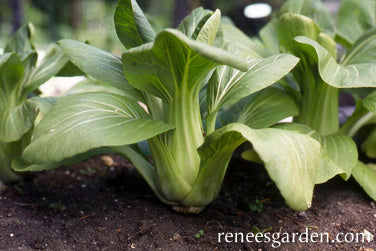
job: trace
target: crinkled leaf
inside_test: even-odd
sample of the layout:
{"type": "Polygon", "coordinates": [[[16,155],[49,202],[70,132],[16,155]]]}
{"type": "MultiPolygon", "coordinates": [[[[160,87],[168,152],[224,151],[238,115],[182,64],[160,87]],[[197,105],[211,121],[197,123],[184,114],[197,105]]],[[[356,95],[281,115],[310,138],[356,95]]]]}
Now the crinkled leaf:
{"type": "Polygon", "coordinates": [[[256,92],[273,84],[289,73],[296,65],[299,59],[291,55],[283,54],[273,56],[263,59],[253,59],[248,62],[250,66],[247,72],[242,72],[236,69],[226,66],[218,67],[210,80],[208,87],[208,98],[207,96],[209,113],[217,112],[224,104],[233,104],[243,98],[256,92]]]}
{"type": "Polygon", "coordinates": [[[265,128],[269,127],[285,118],[292,116],[296,116],[299,112],[297,105],[293,98],[292,98],[283,91],[276,88],[267,88],[250,96],[230,107],[224,112],[220,113],[219,119],[220,119],[222,125],[224,125],[235,122],[244,124],[252,128],[257,129],[265,128]]]}
{"type": "Polygon", "coordinates": [[[314,59],[318,65],[320,75],[323,80],[329,85],[338,88],[347,88],[370,87],[376,87],[376,64],[368,63],[348,65],[343,66],[339,64],[335,60],[326,49],[321,46],[315,41],[306,37],[300,36],[295,38],[296,44],[300,49],[310,55],[312,59],[314,59]]]}
{"type": "Polygon", "coordinates": [[[338,13],[337,20],[337,24],[338,34],[344,39],[351,45],[363,34],[370,29],[376,26],[376,2],[373,0],[342,0],[340,6],[338,13]]]}
{"type": "Polygon", "coordinates": [[[119,0],[116,9],[114,18],[116,31],[118,36],[120,40],[123,44],[126,49],[136,47],[149,42],[153,41],[155,37],[154,31],[141,9],[135,0],[119,0]]]}
{"type": "Polygon", "coordinates": [[[74,95],[62,98],[50,110],[41,122],[34,128],[33,139],[30,145],[25,149],[24,154],[25,160],[32,163],[51,163],[60,161],[95,148],[107,146],[116,146],[132,144],[145,140],[174,128],[160,121],[153,121],[150,117],[137,102],[128,99],[122,96],[108,93],[89,93],[74,95]]]}
{"type": "Polygon", "coordinates": [[[309,136],[303,135],[296,132],[286,130],[270,128],[266,129],[253,129],[241,124],[230,124],[210,134],[206,139],[204,143],[198,150],[202,160],[199,175],[190,195],[182,202],[191,205],[192,202],[206,204],[216,197],[220,188],[226,169],[226,164],[234,150],[242,143],[249,140],[258,154],[263,161],[271,179],[275,182],[286,202],[293,210],[302,211],[310,207],[315,179],[321,152],[320,144],[309,136]]]}
{"type": "Polygon", "coordinates": [[[359,161],[357,166],[353,170],[352,174],[355,179],[361,186],[368,195],[374,200],[376,200],[376,165],[372,164],[365,165],[365,164],[359,161]]]}
{"type": "Polygon", "coordinates": [[[58,42],[62,47],[64,51],[71,61],[83,71],[97,80],[113,85],[115,88],[123,90],[128,95],[125,97],[140,101],[144,100],[141,94],[131,86],[127,82],[123,73],[121,58],[108,52],[80,42],[71,40],[62,40],[58,42]]]}
{"type": "Polygon", "coordinates": [[[213,11],[207,10],[201,7],[199,7],[195,9],[187,16],[186,16],[178,26],[177,29],[183,33],[188,37],[192,39],[198,38],[197,37],[197,36],[202,27],[210,17],[213,11]]]}
{"type": "Polygon", "coordinates": [[[183,88],[188,91],[196,93],[204,86],[212,70],[219,64],[227,64],[245,71],[248,69],[248,64],[244,61],[221,49],[204,44],[190,39],[180,32],[172,29],[168,29],[158,34],[154,43],[150,43],[143,46],[131,49],[123,54],[124,71],[128,81],[136,88],[166,100],[171,100],[177,87],[179,89],[183,88]]]}
{"type": "Polygon", "coordinates": [[[214,45],[214,44],[218,30],[219,30],[221,18],[221,14],[219,10],[216,10],[209,18],[200,29],[195,40],[205,43],[205,44],[214,45]]]}

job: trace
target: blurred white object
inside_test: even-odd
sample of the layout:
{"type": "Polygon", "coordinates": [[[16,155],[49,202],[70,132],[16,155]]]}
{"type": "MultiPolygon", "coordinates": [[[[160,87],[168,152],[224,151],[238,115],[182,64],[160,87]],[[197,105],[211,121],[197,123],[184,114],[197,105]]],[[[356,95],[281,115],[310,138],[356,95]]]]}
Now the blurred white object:
{"type": "Polygon", "coordinates": [[[51,96],[55,97],[60,95],[60,94],[64,93],[69,89],[78,83],[86,79],[82,76],[78,76],[76,77],[54,77],[49,80],[45,83],[39,88],[43,94],[40,96],[44,97],[51,96]]]}
{"type": "MultiPolygon", "coordinates": [[[[86,79],[82,76],[77,76],[79,77],[53,77],[45,83],[39,87],[39,88],[42,93],[42,97],[52,96],[53,97],[59,96],[61,94],[65,92],[76,84],[86,79]]],[[[40,64],[41,60],[45,57],[46,53],[46,51],[39,51],[38,49],[38,65],[40,64]]]]}
{"type": "Polygon", "coordinates": [[[256,19],[264,18],[268,16],[272,13],[272,8],[269,4],[263,3],[254,3],[256,4],[251,4],[245,7],[244,12],[244,14],[247,18],[256,19]]]}

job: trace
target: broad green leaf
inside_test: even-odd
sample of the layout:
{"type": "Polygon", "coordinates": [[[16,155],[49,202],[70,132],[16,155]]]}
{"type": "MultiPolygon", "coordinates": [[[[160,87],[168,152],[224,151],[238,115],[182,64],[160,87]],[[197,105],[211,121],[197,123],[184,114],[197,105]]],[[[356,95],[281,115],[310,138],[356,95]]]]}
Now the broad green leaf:
{"type": "Polygon", "coordinates": [[[269,127],[290,116],[295,116],[300,112],[294,100],[282,90],[275,88],[267,88],[250,96],[230,107],[224,112],[220,113],[219,119],[223,125],[235,122],[244,124],[255,129],[260,129],[269,127]]]}
{"type": "Polygon", "coordinates": [[[71,61],[83,71],[94,78],[98,80],[112,85],[116,88],[124,91],[128,95],[125,97],[140,101],[144,100],[141,94],[131,86],[127,82],[123,73],[122,63],[120,58],[110,53],[92,46],[77,41],[69,40],[62,40],[58,42],[62,47],[64,51],[71,61]]]}
{"type": "Polygon", "coordinates": [[[336,175],[342,174],[345,179],[349,178],[358,161],[358,156],[357,147],[354,141],[349,137],[345,135],[341,134],[336,134],[323,137],[323,141],[321,143],[324,149],[324,153],[320,163],[316,180],[316,184],[324,183],[336,175]]]}
{"type": "Polygon", "coordinates": [[[188,37],[194,40],[196,38],[202,27],[210,17],[213,11],[207,10],[201,7],[199,7],[195,9],[187,16],[186,16],[178,26],[177,29],[183,33],[188,37]]]}
{"type": "Polygon", "coordinates": [[[375,28],[366,32],[362,35],[360,37],[347,51],[341,63],[343,65],[359,64],[366,63],[376,63],[376,28],[375,28]]]}
{"type": "Polygon", "coordinates": [[[255,38],[250,38],[239,29],[235,26],[230,24],[222,24],[222,26],[224,37],[224,44],[232,44],[238,48],[237,50],[241,56],[247,59],[256,58],[262,58],[268,56],[264,47],[259,39],[255,38]]]}
{"type": "Polygon", "coordinates": [[[12,52],[17,54],[20,58],[22,60],[29,54],[34,51],[33,39],[34,35],[34,28],[30,23],[20,28],[12,37],[5,46],[4,53],[10,53],[12,52]]]}
{"type": "Polygon", "coordinates": [[[103,82],[90,78],[88,78],[78,83],[68,90],[64,95],[72,95],[81,93],[98,92],[107,93],[111,93],[119,95],[126,96],[128,95],[124,90],[118,89],[112,85],[107,83],[103,82]]]}
{"type": "Polygon", "coordinates": [[[23,78],[24,70],[22,63],[16,54],[12,53],[6,53],[0,56],[0,112],[4,112],[11,107],[15,106],[19,104],[19,94],[22,89],[22,82],[23,78]]]}
{"type": "Polygon", "coordinates": [[[202,160],[199,175],[192,191],[182,203],[191,205],[194,203],[206,205],[217,196],[221,184],[226,170],[226,166],[233,152],[239,145],[247,140],[251,142],[255,150],[263,161],[271,179],[275,182],[286,202],[293,209],[299,211],[303,211],[310,207],[315,179],[321,152],[320,144],[309,136],[303,135],[296,132],[286,130],[270,128],[266,129],[252,129],[242,124],[230,124],[210,134],[206,139],[204,143],[198,150],[202,160]]]}
{"type": "Polygon", "coordinates": [[[26,95],[31,92],[38,88],[40,85],[44,83],[53,76],[57,74],[64,66],[68,62],[68,58],[64,54],[60,47],[54,45],[54,46],[50,47],[45,56],[39,64],[37,68],[32,71],[27,83],[23,92],[26,95]]]}
{"type": "Polygon", "coordinates": [[[346,65],[345,66],[339,65],[326,49],[321,46],[315,41],[306,37],[300,36],[295,38],[296,46],[299,46],[299,49],[310,55],[312,59],[314,59],[318,65],[319,71],[321,77],[327,84],[336,88],[348,88],[371,87],[376,87],[376,64],[369,63],[346,65]]]}
{"type": "Polygon", "coordinates": [[[374,200],[376,200],[376,165],[372,164],[365,165],[365,164],[359,161],[357,166],[353,170],[352,174],[355,179],[369,196],[374,200]]]}
{"type": "Polygon", "coordinates": [[[259,34],[265,47],[268,54],[271,55],[280,54],[281,50],[279,42],[277,27],[277,19],[273,19],[265,25],[260,31],[259,34]]]}
{"type": "Polygon", "coordinates": [[[273,84],[289,73],[296,65],[299,59],[291,55],[283,54],[273,56],[263,59],[253,59],[248,61],[250,66],[247,72],[242,72],[236,69],[226,66],[218,67],[216,71],[213,75],[208,85],[208,98],[207,96],[209,113],[213,113],[219,110],[222,106],[226,104],[230,105],[249,95],[261,90],[273,84]]]}
{"type": "Polygon", "coordinates": [[[33,134],[33,138],[30,145],[24,150],[24,157],[26,161],[33,163],[49,163],[58,162],[65,159],[87,151],[94,148],[109,146],[118,146],[132,144],[145,140],[164,132],[173,129],[173,126],[165,124],[160,121],[153,121],[138,103],[118,95],[107,93],[89,93],[85,94],[79,94],[61,98],[56,105],[53,106],[41,122],[35,128],[33,134]]]}
{"type": "Polygon", "coordinates": [[[248,69],[248,64],[244,61],[221,49],[214,47],[189,39],[181,32],[172,29],[168,29],[158,34],[154,43],[150,43],[136,48],[131,49],[124,53],[122,58],[123,60],[125,76],[131,85],[138,89],[167,101],[172,99],[176,89],[184,90],[190,92],[197,93],[204,85],[210,76],[211,71],[219,64],[227,64],[245,71],[248,69]]]}
{"type": "Polygon", "coordinates": [[[337,22],[338,35],[345,39],[348,44],[352,45],[363,34],[370,29],[374,28],[376,25],[376,2],[373,0],[342,0],[340,6],[338,13],[337,22]]]}
{"type": "Polygon", "coordinates": [[[306,125],[294,123],[276,125],[275,127],[277,128],[294,131],[310,136],[314,139],[321,143],[323,152],[320,161],[315,183],[318,184],[323,183],[332,178],[336,175],[342,174],[345,179],[349,178],[353,169],[356,165],[358,160],[358,156],[357,147],[354,141],[349,137],[343,134],[336,134],[325,136],[319,134],[315,131],[306,125]]]}
{"type": "Polygon", "coordinates": [[[139,46],[145,43],[153,41],[155,37],[154,31],[141,9],[135,0],[119,0],[116,9],[114,19],[116,31],[118,36],[120,40],[123,44],[126,49],[128,49],[139,46]]]}
{"type": "Polygon", "coordinates": [[[29,99],[20,105],[16,107],[11,107],[7,109],[0,110],[0,141],[10,142],[19,140],[26,132],[30,130],[34,124],[34,120],[35,120],[41,108],[38,106],[45,106],[45,102],[40,98],[36,97],[36,98],[29,99]]]}
{"type": "Polygon", "coordinates": [[[311,18],[319,26],[321,30],[333,36],[335,32],[335,25],[332,17],[329,11],[325,5],[319,0],[289,0],[283,5],[278,13],[277,13],[279,17],[286,13],[299,14],[311,18]]]}
{"type": "Polygon", "coordinates": [[[278,20],[276,29],[280,44],[286,48],[290,52],[294,53],[294,55],[299,56],[299,48],[296,48],[294,41],[294,38],[298,36],[304,36],[309,38],[317,42],[326,49],[328,50],[333,57],[336,57],[337,50],[335,41],[329,36],[321,31],[320,29],[314,21],[308,17],[297,14],[285,14],[278,20]]]}

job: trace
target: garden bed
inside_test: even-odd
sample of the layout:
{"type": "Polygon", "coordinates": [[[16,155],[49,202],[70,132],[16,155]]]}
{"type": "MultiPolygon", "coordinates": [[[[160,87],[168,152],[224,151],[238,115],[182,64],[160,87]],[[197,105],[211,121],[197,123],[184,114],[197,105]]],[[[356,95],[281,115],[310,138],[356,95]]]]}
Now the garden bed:
{"type": "MultiPolygon", "coordinates": [[[[273,250],[272,243],[225,243],[223,238],[218,244],[218,232],[249,233],[265,229],[271,233],[304,233],[309,226],[309,232],[328,233],[332,239],[339,233],[360,233],[366,230],[376,235],[376,208],[374,202],[352,181],[346,183],[338,178],[324,185],[316,185],[312,208],[303,213],[294,212],[286,206],[280,194],[261,166],[251,166],[249,162],[235,160],[230,165],[228,174],[218,198],[199,215],[186,215],[178,214],[158,200],[134,168],[122,158],[114,157],[113,167],[106,166],[101,157],[95,157],[73,166],[33,174],[33,179],[17,185],[8,187],[1,192],[0,207],[0,250],[33,250],[37,249],[56,250],[233,250],[273,250]],[[257,206],[256,199],[261,200],[262,206],[259,213],[253,206],[257,206]]],[[[287,243],[281,244],[280,250],[359,250],[376,247],[374,240],[368,243],[287,243]]]]}

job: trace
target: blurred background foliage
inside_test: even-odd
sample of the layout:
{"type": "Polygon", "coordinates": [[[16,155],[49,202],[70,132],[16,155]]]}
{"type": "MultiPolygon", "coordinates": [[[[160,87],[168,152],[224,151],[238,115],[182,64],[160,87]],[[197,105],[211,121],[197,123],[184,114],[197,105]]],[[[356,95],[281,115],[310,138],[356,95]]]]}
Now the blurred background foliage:
{"type": "MultiPolygon", "coordinates": [[[[63,1],[53,0],[0,0],[0,48],[2,48],[11,34],[19,27],[25,23],[30,22],[34,24],[36,31],[36,39],[35,43],[39,49],[42,48],[52,41],[56,41],[63,38],[70,38],[82,41],[87,41],[91,44],[104,49],[119,53],[123,50],[122,46],[116,37],[113,22],[113,16],[117,0],[67,0],[63,1]]],[[[273,10],[277,10],[285,0],[138,0],[139,4],[146,14],[155,29],[160,30],[166,27],[176,27],[183,17],[196,7],[203,6],[208,9],[220,9],[223,15],[229,16],[237,26],[250,35],[256,34],[263,24],[268,21],[268,18],[257,20],[247,19],[243,13],[244,7],[250,4],[262,2],[270,4],[273,10]]]]}

